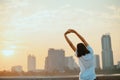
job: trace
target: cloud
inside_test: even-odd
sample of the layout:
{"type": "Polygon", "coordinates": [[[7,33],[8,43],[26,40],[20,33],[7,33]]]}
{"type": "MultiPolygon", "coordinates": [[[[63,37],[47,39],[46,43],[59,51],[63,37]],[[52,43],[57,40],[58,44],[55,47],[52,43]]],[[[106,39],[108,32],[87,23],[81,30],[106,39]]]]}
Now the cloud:
{"type": "Polygon", "coordinates": [[[40,29],[39,25],[40,26],[45,26],[43,27],[50,26],[55,26],[62,24],[72,24],[74,23],[75,25],[77,21],[77,24],[84,19],[86,19],[89,16],[87,15],[91,15],[94,14],[90,11],[89,11],[82,9],[75,9],[74,11],[74,8],[71,9],[72,6],[69,4],[67,4],[63,6],[60,8],[53,10],[55,9],[51,10],[46,9],[44,10],[40,10],[36,7],[41,7],[41,5],[32,8],[31,6],[36,6],[31,4],[31,1],[27,1],[27,0],[25,1],[21,0],[15,1],[11,0],[13,1],[4,1],[4,11],[0,16],[3,18],[0,21],[1,21],[3,26],[5,27],[3,28],[9,27],[13,29],[13,28],[20,31],[20,30],[35,31],[40,29]],[[86,15],[87,17],[85,17],[86,15]]]}
{"type": "Polygon", "coordinates": [[[116,19],[120,19],[120,7],[113,5],[108,6],[106,7],[111,11],[111,15],[110,13],[109,18],[116,19]]]}
{"type": "Polygon", "coordinates": [[[107,6],[108,12],[104,12],[88,10],[78,7],[77,8],[73,7],[72,6],[71,4],[67,4],[58,8],[54,9],[38,9],[42,6],[40,5],[34,6],[36,5],[31,3],[34,1],[25,0],[27,1],[20,0],[16,1],[11,0],[13,1],[6,2],[6,4],[4,9],[4,13],[1,13],[1,17],[4,16],[8,16],[1,19],[0,20],[2,23],[1,25],[6,26],[2,29],[6,28],[9,29],[11,28],[19,32],[19,31],[26,32],[34,32],[38,31],[42,29],[46,29],[51,27],[55,27],[66,26],[66,25],[71,26],[69,25],[76,26],[80,26],[78,25],[87,26],[92,26],[96,24],[93,23],[98,23],[97,25],[102,24],[107,21],[108,23],[112,22],[109,20],[114,20],[118,19],[119,21],[120,17],[120,14],[119,16],[120,10],[118,7],[114,6],[107,6]],[[10,28],[7,28],[8,27],[10,28]]]}

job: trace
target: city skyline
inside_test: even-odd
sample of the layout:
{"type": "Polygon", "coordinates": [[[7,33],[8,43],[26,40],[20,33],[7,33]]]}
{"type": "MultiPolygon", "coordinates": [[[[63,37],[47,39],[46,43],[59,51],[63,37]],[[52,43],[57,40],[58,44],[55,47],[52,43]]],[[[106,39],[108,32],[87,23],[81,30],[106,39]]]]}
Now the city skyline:
{"type": "MultiPolygon", "coordinates": [[[[26,56],[27,58],[28,54],[32,54],[36,56],[36,68],[41,68],[43,70],[45,57],[47,56],[47,52],[49,48],[62,49],[66,50],[65,55],[68,56],[74,56],[73,52],[66,42],[64,38],[64,33],[67,29],[71,28],[77,30],[87,41],[92,47],[95,53],[96,54],[100,55],[100,60],[101,58],[101,53],[102,49],[101,42],[101,36],[106,33],[110,33],[111,37],[113,53],[114,57],[114,63],[117,64],[117,61],[120,61],[119,56],[120,58],[120,36],[119,38],[120,30],[120,4],[119,6],[120,1],[118,0],[103,0],[97,1],[93,0],[89,1],[75,0],[63,0],[59,1],[53,0],[44,0],[46,1],[38,0],[34,0],[36,1],[30,0],[0,0],[0,53],[0,70],[10,70],[11,66],[18,65],[19,65],[23,66],[23,70],[27,70],[27,61],[26,56]]],[[[73,35],[69,36],[74,43],[75,44],[80,41],[73,35]]]]}
{"type": "MultiPolygon", "coordinates": [[[[56,71],[61,72],[63,71],[63,73],[65,69],[70,70],[80,69],[79,68],[77,63],[76,65],[75,59],[72,58],[75,56],[70,56],[66,57],[65,55],[65,51],[63,49],[59,49],[49,48],[48,52],[48,56],[45,59],[45,65],[43,70],[48,72],[52,72],[56,71]]],[[[102,65],[103,64],[101,69],[100,64],[100,59],[99,55],[95,54],[94,53],[95,59],[95,66],[96,70],[100,70],[111,69],[115,69],[119,68],[120,64],[120,60],[118,63],[115,68],[114,62],[113,64],[112,61],[113,63],[112,59],[110,63],[108,60],[113,56],[110,57],[111,54],[109,54],[109,50],[111,50],[111,41],[108,40],[110,40],[110,36],[107,34],[108,35],[103,35],[101,39],[102,40],[103,50],[107,50],[108,48],[108,52],[104,51],[106,52],[102,51],[104,52],[102,53],[101,54],[106,57],[103,57],[101,63],[102,61],[102,65]],[[107,46],[105,42],[107,41],[107,46]],[[109,64],[106,64],[107,63],[109,64]]],[[[36,57],[33,55],[29,54],[27,58],[27,63],[28,69],[27,67],[27,72],[32,72],[30,71],[35,72],[43,69],[37,69],[36,66],[36,57]]],[[[25,71],[21,68],[23,67],[19,65],[15,66],[12,66],[11,69],[12,72],[20,72],[25,71]]]]}
{"type": "MultiPolygon", "coordinates": [[[[78,68],[78,64],[76,64],[76,62],[74,58],[73,57],[75,56],[65,56],[65,52],[64,49],[59,49],[49,48],[48,50],[48,54],[47,52],[48,56],[45,59],[45,60],[44,64],[45,62],[44,68],[43,70],[47,71],[50,72],[48,71],[53,72],[51,71],[55,72],[53,71],[57,69],[59,70],[57,71],[62,71],[58,69],[62,68],[60,69],[64,70],[65,68],[66,67],[67,67],[72,70],[73,69],[78,68]],[[73,59],[72,61],[70,60],[73,59]],[[64,65],[65,64],[67,65],[64,65]],[[55,65],[57,66],[54,66],[55,65]]],[[[113,60],[112,62],[112,59],[110,63],[109,61],[106,61],[112,58],[110,57],[112,57],[115,55],[111,56],[112,55],[108,54],[109,52],[110,51],[101,53],[104,57],[105,55],[105,57],[101,59],[101,62],[100,60],[100,56],[96,54],[94,54],[95,58],[95,68],[98,69],[102,69],[102,70],[115,68],[115,64],[113,63],[111,63],[115,61],[113,60]],[[100,63],[102,63],[102,66],[100,66],[100,63]],[[110,64],[105,64],[108,63],[110,64]],[[104,62],[106,63],[103,63],[104,62]]],[[[42,70],[43,69],[38,68],[36,68],[36,57],[33,55],[29,54],[27,57],[27,68],[27,72],[32,71],[32,72],[36,72],[38,70],[42,70]]],[[[110,35],[108,34],[104,35],[101,38],[101,43],[103,47],[103,50],[106,50],[107,49],[111,51],[111,42],[110,35]]],[[[15,72],[14,71],[18,72],[25,71],[26,71],[26,70],[23,70],[22,67],[24,67],[20,65],[14,66],[16,65],[12,66],[11,67],[11,71],[15,72]]],[[[116,68],[118,67],[119,69],[120,62],[119,60],[118,63],[116,67],[116,68]]]]}
{"type": "MultiPolygon", "coordinates": [[[[41,69],[40,67],[36,68],[36,65],[41,65],[41,64],[36,64],[38,62],[36,61],[36,57],[38,57],[38,56],[34,56],[34,54],[30,52],[30,54],[27,55],[28,59],[30,58],[32,58],[32,62],[33,62],[34,59],[35,62],[34,62],[34,65],[29,60],[27,60],[27,67],[28,67],[28,63],[33,66],[35,69],[34,69],[33,72],[34,70],[41,69]],[[33,59],[33,58],[35,58],[33,59]]],[[[99,61],[96,67],[100,67],[100,69],[103,69],[102,62],[103,61],[101,56],[101,59],[99,58],[100,62],[99,61]],[[100,66],[98,66],[99,64],[100,66]]],[[[103,36],[101,37],[101,40],[103,36],[106,36],[109,35],[110,36],[110,34],[103,34],[103,36]]],[[[29,71],[29,69],[28,68],[27,69],[23,69],[23,71],[29,71]]],[[[50,48],[48,49],[48,53],[47,54],[49,54],[49,51],[50,49],[54,49],[54,48],[50,48]]],[[[95,56],[100,57],[100,55],[97,54],[95,54],[95,56]]],[[[16,65],[12,65],[9,70],[11,70],[11,67],[16,65]]],[[[110,47],[112,47],[111,43],[110,43],[110,47]]],[[[42,68],[42,69],[45,69],[45,67],[42,68]]],[[[60,49],[60,50],[64,50],[64,49],[60,49]]],[[[101,42],[101,44],[104,44],[101,42]]],[[[113,54],[113,57],[114,57],[114,54],[113,54]]],[[[73,55],[73,57],[76,57],[73,55]]],[[[44,62],[44,65],[45,65],[45,62],[44,62]]],[[[17,65],[20,65],[20,64],[17,64],[17,65]]],[[[6,70],[6,69],[3,69],[3,70],[6,70]]],[[[44,59],[46,59],[45,57],[44,59]]],[[[76,58],[74,58],[76,60],[76,58]]],[[[118,63],[119,61],[117,61],[118,63]]],[[[24,66],[22,66],[23,68],[24,66]]],[[[102,56],[102,53],[101,53],[102,56]]],[[[114,59],[113,59],[114,62],[114,59]]],[[[57,51],[57,50],[56,50],[57,51]]],[[[67,56],[66,56],[67,57],[67,56]]],[[[69,56],[68,57],[69,57],[69,56]]],[[[97,60],[98,61],[98,60],[97,60]]],[[[116,64],[117,65],[117,64],[116,64]]],[[[1,71],[2,71],[2,70],[1,71]]]]}

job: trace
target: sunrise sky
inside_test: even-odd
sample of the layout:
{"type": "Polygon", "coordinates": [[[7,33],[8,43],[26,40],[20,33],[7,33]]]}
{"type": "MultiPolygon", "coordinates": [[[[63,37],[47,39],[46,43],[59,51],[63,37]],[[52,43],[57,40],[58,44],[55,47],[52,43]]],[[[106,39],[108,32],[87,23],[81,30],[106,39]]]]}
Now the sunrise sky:
{"type": "MultiPolygon", "coordinates": [[[[23,66],[23,70],[27,70],[27,57],[30,53],[31,54],[35,56],[37,60],[37,69],[42,69],[44,66],[44,60],[47,55],[48,49],[51,48],[60,49],[64,49],[65,51],[65,55],[68,56],[74,56],[73,52],[74,53],[68,45],[64,38],[64,33],[67,29],[71,28],[77,30],[88,42],[93,48],[95,53],[101,56],[101,36],[104,34],[109,33],[111,37],[112,43],[112,48],[114,56],[114,62],[116,65],[119,60],[120,62],[120,0],[0,0],[0,70],[10,70],[12,66],[19,65],[23,66]]],[[[71,34],[72,37],[70,37],[75,44],[78,42],[78,39],[71,34]]]]}

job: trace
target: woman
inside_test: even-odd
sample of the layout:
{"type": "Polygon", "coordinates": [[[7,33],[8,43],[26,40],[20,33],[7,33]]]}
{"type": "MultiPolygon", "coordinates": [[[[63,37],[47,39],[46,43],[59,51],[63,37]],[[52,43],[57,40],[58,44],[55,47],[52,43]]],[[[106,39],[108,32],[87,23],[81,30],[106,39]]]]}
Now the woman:
{"type": "Polygon", "coordinates": [[[90,46],[83,37],[74,30],[72,29],[68,29],[70,30],[66,31],[64,35],[66,40],[75,53],[75,54],[77,57],[79,61],[80,69],[79,80],[96,80],[95,67],[94,60],[94,56],[92,48],[90,46]],[[76,47],[74,46],[72,42],[71,42],[67,36],[67,34],[69,34],[70,33],[75,33],[78,37],[83,43],[78,43],[76,47]]]}

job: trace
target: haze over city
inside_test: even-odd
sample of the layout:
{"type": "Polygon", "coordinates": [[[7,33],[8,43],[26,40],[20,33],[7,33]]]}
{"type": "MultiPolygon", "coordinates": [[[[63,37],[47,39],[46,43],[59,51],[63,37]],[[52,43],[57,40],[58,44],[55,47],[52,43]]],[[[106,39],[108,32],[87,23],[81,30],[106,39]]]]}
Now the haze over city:
{"type": "MultiPolygon", "coordinates": [[[[34,55],[36,58],[37,65],[37,69],[43,69],[44,67],[44,62],[45,58],[48,54],[48,49],[51,48],[60,49],[64,49],[65,51],[65,55],[68,56],[74,56],[73,52],[74,53],[68,45],[64,38],[64,33],[67,29],[71,28],[77,30],[87,41],[93,48],[95,53],[101,56],[101,39],[102,35],[107,34],[109,33],[111,37],[112,47],[114,57],[114,61],[115,65],[119,60],[120,62],[120,36],[119,38],[120,30],[120,1],[118,0],[102,0],[98,1],[94,0],[59,0],[61,1],[55,0],[24,0],[0,0],[0,70],[10,70],[11,66],[18,65],[22,65],[24,70],[27,70],[27,56],[30,54],[34,55]]],[[[75,37],[71,34],[70,38],[74,43],[75,44],[79,41],[77,37],[75,37]]]]}

